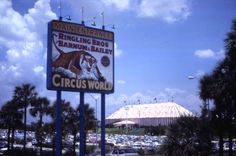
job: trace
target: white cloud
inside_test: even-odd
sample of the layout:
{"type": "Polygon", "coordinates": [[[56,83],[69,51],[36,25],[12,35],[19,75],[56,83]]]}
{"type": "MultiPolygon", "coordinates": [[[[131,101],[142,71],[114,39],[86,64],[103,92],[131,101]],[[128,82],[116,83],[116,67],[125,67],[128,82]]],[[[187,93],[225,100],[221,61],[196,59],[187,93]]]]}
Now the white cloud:
{"type": "Polygon", "coordinates": [[[141,92],[137,92],[135,93],[129,97],[128,102],[128,104],[132,104],[136,103],[136,104],[140,101],[141,102],[145,102],[143,101],[147,98],[146,95],[142,94],[141,92]]]}
{"type": "Polygon", "coordinates": [[[173,96],[185,93],[187,91],[176,88],[165,88],[165,92],[172,96],[173,96]]]}
{"type": "Polygon", "coordinates": [[[117,108],[118,108],[123,105],[125,105],[125,101],[129,101],[128,100],[129,97],[125,94],[121,94],[117,96],[115,96],[112,94],[111,94],[107,96],[106,99],[106,106],[110,106],[108,107],[111,108],[111,112],[113,107],[117,108]],[[110,107],[111,105],[112,107],[110,107]]]}
{"type": "Polygon", "coordinates": [[[205,74],[205,72],[201,70],[198,70],[196,73],[196,77],[199,77],[197,78],[204,76],[205,74]]]}
{"type": "Polygon", "coordinates": [[[125,84],[127,82],[123,80],[118,80],[117,83],[120,84],[125,84]]]}
{"type": "Polygon", "coordinates": [[[224,57],[224,52],[225,51],[221,50],[218,52],[214,52],[213,50],[209,49],[202,49],[200,50],[196,50],[194,53],[194,55],[200,58],[209,59],[209,58],[212,59],[223,59],[224,57]]]}
{"type": "Polygon", "coordinates": [[[188,0],[141,0],[137,1],[125,0],[99,0],[108,8],[106,9],[111,9],[111,11],[118,11],[122,12],[123,11],[127,11],[134,12],[138,17],[147,18],[154,18],[163,20],[168,23],[173,23],[178,21],[187,19],[190,16],[191,12],[190,5],[190,1],[188,0]]]}
{"type": "Polygon", "coordinates": [[[172,23],[180,20],[185,19],[190,15],[190,8],[189,4],[187,0],[160,0],[156,1],[152,0],[142,0],[137,11],[138,15],[141,17],[145,17],[158,18],[163,20],[169,23],[172,23]]]}
{"type": "Polygon", "coordinates": [[[122,55],[123,51],[120,49],[118,47],[117,43],[114,43],[114,44],[115,57],[120,57],[122,55]]]}
{"type": "Polygon", "coordinates": [[[2,102],[3,96],[6,100],[6,97],[10,97],[13,95],[9,95],[16,85],[20,85],[22,83],[31,83],[36,86],[40,88],[45,89],[45,62],[44,58],[46,49],[46,45],[43,45],[44,38],[47,31],[47,23],[52,19],[56,19],[56,14],[51,11],[50,4],[50,0],[37,0],[33,8],[29,9],[27,14],[22,15],[15,11],[12,7],[11,1],[7,0],[2,0],[0,6],[0,46],[6,49],[2,56],[6,58],[6,59],[0,62],[0,74],[1,72],[0,86],[5,89],[1,95],[1,104],[2,102]]]}
{"type": "Polygon", "coordinates": [[[127,101],[128,97],[127,95],[123,94],[121,94],[117,99],[118,102],[124,104],[124,101],[127,101]]]}
{"type": "Polygon", "coordinates": [[[216,59],[224,59],[225,55],[225,51],[221,49],[219,52],[216,52],[216,59]]]}
{"type": "Polygon", "coordinates": [[[203,50],[196,50],[194,54],[196,56],[200,58],[214,58],[215,56],[215,52],[210,49],[205,49],[203,50]]]}
{"type": "Polygon", "coordinates": [[[39,66],[34,67],[34,69],[33,69],[35,73],[38,73],[36,74],[43,72],[44,71],[44,67],[39,65],[39,66]]]}
{"type": "Polygon", "coordinates": [[[46,34],[47,30],[47,25],[48,21],[52,20],[53,19],[57,19],[56,13],[52,12],[50,5],[50,0],[38,0],[35,4],[34,6],[35,7],[28,10],[29,13],[24,15],[24,18],[28,26],[31,31],[37,32],[38,35],[41,35],[46,34]]]}
{"type": "Polygon", "coordinates": [[[106,5],[110,7],[115,7],[119,10],[121,11],[126,10],[130,8],[130,4],[131,0],[102,0],[102,2],[106,5]]]}

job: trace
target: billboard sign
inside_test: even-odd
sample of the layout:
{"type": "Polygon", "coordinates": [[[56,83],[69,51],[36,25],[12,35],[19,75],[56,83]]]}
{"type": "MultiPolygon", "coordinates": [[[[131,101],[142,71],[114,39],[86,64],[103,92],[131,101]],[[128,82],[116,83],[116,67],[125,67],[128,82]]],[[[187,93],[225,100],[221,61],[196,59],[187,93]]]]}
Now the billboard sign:
{"type": "Polygon", "coordinates": [[[48,41],[47,74],[47,88],[50,90],[75,91],[91,92],[98,93],[114,93],[114,32],[93,28],[78,24],[55,20],[52,20],[48,25],[48,41]]]}

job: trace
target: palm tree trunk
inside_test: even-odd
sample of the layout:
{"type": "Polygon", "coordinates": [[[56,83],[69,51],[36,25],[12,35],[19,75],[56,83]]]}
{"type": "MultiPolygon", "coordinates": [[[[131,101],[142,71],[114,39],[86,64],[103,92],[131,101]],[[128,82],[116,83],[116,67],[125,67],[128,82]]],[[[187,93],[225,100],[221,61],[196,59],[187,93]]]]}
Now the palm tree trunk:
{"type": "Polygon", "coordinates": [[[27,119],[26,121],[27,111],[27,106],[25,101],[24,112],[24,139],[23,146],[23,150],[25,153],[26,141],[26,123],[27,119]]]}
{"type": "Polygon", "coordinates": [[[76,155],[75,148],[76,148],[75,144],[76,146],[76,133],[74,133],[73,146],[73,151],[74,155],[76,155]]]}
{"type": "Polygon", "coordinates": [[[52,143],[53,149],[53,155],[55,155],[55,140],[56,142],[55,138],[55,134],[54,134],[52,143]]]}
{"type": "Polygon", "coordinates": [[[7,143],[8,141],[7,148],[9,151],[10,147],[10,137],[11,129],[9,125],[8,127],[8,137],[7,141],[8,139],[7,143]]]}
{"type": "Polygon", "coordinates": [[[86,141],[87,131],[84,131],[84,148],[85,154],[87,154],[86,147],[86,141]]]}
{"type": "Polygon", "coordinates": [[[223,156],[223,137],[222,130],[220,130],[219,137],[219,156],[223,156]]]}
{"type": "Polygon", "coordinates": [[[232,156],[233,155],[232,150],[232,144],[233,146],[232,142],[233,144],[232,139],[232,132],[230,128],[229,129],[229,137],[228,135],[229,139],[229,156],[232,156]]]}
{"type": "Polygon", "coordinates": [[[12,128],[12,132],[11,143],[11,148],[13,151],[14,146],[13,148],[14,142],[14,136],[15,128],[12,128]]]}
{"type": "MultiPolygon", "coordinates": [[[[43,111],[40,111],[40,156],[42,155],[42,134],[43,136],[42,131],[42,119],[43,117],[41,112],[43,111]]],[[[40,106],[40,110],[42,110],[41,105],[40,106]]]]}
{"type": "Polygon", "coordinates": [[[223,142],[224,144],[223,139],[223,135],[224,127],[223,122],[222,115],[223,114],[219,113],[219,118],[218,123],[220,127],[218,127],[219,142],[219,156],[223,156],[223,142]]]}

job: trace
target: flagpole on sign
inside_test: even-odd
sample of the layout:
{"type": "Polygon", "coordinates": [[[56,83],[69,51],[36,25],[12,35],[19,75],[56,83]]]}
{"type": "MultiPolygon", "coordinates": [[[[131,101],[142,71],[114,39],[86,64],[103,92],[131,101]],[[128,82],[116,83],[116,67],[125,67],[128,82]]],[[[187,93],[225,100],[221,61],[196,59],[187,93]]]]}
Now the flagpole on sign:
{"type": "Polygon", "coordinates": [[[85,24],[84,19],[84,8],[83,6],[81,11],[82,17],[81,16],[82,20],[81,22],[83,26],[85,24]]]}
{"type": "Polygon", "coordinates": [[[61,22],[62,18],[62,9],[61,6],[62,8],[61,4],[61,0],[60,0],[59,5],[59,19],[61,22]]]}
{"type": "Polygon", "coordinates": [[[104,19],[104,12],[101,13],[102,17],[102,29],[105,30],[104,19]]]}

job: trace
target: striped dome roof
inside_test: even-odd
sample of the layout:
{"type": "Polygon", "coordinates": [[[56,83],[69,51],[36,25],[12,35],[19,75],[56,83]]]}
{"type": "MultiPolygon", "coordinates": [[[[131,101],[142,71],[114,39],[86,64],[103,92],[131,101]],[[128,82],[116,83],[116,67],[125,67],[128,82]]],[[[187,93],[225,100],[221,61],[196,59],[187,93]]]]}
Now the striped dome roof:
{"type": "Polygon", "coordinates": [[[184,115],[191,116],[193,115],[193,113],[181,106],[173,102],[168,102],[164,103],[144,104],[130,105],[124,106],[106,118],[107,119],[120,119],[139,118],[174,118],[179,117],[184,115]]]}

